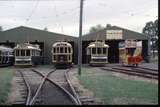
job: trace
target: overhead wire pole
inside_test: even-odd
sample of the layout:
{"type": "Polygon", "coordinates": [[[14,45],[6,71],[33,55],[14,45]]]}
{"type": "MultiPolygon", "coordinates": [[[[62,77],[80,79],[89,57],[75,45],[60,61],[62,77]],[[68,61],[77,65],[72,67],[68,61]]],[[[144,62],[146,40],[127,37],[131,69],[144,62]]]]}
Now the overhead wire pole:
{"type": "Polygon", "coordinates": [[[80,17],[79,22],[80,20],[79,27],[79,35],[78,48],[78,74],[81,75],[81,71],[82,61],[82,23],[83,9],[83,0],[80,0],[80,17]]]}

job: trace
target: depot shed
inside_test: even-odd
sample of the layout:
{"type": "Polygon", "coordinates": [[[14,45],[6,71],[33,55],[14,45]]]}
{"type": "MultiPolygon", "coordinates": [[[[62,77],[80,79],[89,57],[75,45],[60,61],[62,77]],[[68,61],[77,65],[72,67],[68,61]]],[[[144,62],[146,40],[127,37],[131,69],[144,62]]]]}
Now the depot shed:
{"type": "Polygon", "coordinates": [[[1,32],[0,33],[0,45],[5,45],[9,46],[13,48],[16,44],[21,43],[28,42],[32,44],[39,44],[42,51],[41,50],[41,54],[43,57],[43,64],[52,64],[52,53],[51,55],[52,44],[58,41],[66,41],[70,43],[71,43],[74,52],[73,57],[73,63],[77,64],[78,59],[77,52],[78,51],[77,46],[77,38],[72,36],[56,33],[43,30],[27,27],[21,26],[19,27],[18,27],[1,32]]]}
{"type": "Polygon", "coordinates": [[[88,63],[86,59],[87,59],[86,52],[86,48],[89,44],[89,43],[97,40],[104,41],[105,41],[105,43],[109,45],[108,54],[108,62],[111,63],[119,63],[119,42],[124,41],[128,39],[131,39],[138,40],[142,41],[142,56],[144,61],[147,62],[148,60],[148,37],[145,35],[144,34],[129,30],[121,27],[115,26],[107,26],[107,27],[99,31],[92,33],[87,34],[82,37],[82,57],[83,55],[82,59],[82,63],[86,64],[87,63],[88,63]]]}

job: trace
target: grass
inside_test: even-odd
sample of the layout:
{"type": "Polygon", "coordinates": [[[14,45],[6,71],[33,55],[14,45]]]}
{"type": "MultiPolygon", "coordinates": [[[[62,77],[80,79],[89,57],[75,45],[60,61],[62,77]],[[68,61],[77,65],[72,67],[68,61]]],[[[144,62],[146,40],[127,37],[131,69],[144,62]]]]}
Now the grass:
{"type": "Polygon", "coordinates": [[[111,73],[112,72],[103,73],[103,75],[98,75],[94,72],[88,71],[90,70],[83,69],[82,75],[78,77],[84,87],[89,89],[89,90],[93,91],[95,96],[103,100],[103,104],[112,105],[127,104],[131,105],[142,104],[158,104],[158,84],[154,84],[142,81],[134,80],[128,80],[118,77],[113,76],[111,73]]]}
{"type": "Polygon", "coordinates": [[[9,68],[0,68],[0,105],[5,104],[6,104],[7,98],[8,98],[8,94],[10,90],[11,86],[11,82],[13,75],[13,71],[9,68]]]}

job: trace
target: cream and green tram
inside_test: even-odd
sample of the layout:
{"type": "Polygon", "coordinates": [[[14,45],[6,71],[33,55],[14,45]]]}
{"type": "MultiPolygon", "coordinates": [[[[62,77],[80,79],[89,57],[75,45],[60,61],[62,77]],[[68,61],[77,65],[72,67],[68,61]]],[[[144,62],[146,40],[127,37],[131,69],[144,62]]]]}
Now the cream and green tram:
{"type": "Polygon", "coordinates": [[[70,67],[72,65],[72,61],[73,49],[71,44],[67,42],[57,42],[53,44],[52,47],[52,61],[55,66],[60,66],[67,67],[65,66],[70,67]]]}
{"type": "Polygon", "coordinates": [[[99,66],[104,65],[108,63],[108,50],[109,46],[106,44],[104,43],[106,42],[97,41],[95,42],[90,43],[88,47],[87,48],[87,57],[90,57],[88,58],[89,60],[89,64],[92,65],[98,65],[99,66]]]}
{"type": "Polygon", "coordinates": [[[42,60],[42,58],[40,54],[41,50],[39,46],[40,45],[35,45],[28,43],[23,43],[21,44],[16,44],[18,45],[14,48],[15,58],[15,64],[13,65],[18,66],[32,66],[36,65],[41,64],[42,60]]]}

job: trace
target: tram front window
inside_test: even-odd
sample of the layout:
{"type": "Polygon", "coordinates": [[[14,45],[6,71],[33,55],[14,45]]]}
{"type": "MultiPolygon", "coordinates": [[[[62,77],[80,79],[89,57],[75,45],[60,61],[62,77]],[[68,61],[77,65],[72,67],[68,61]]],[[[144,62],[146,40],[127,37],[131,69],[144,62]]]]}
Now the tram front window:
{"type": "Polygon", "coordinates": [[[65,53],[67,53],[67,47],[65,47],[65,53]]]}
{"type": "Polygon", "coordinates": [[[96,54],[96,48],[92,48],[92,54],[96,54]]]}
{"type": "Polygon", "coordinates": [[[60,47],[60,53],[63,53],[63,47],[60,47]]]}
{"type": "Polygon", "coordinates": [[[71,52],[71,48],[69,46],[68,51],[70,54],[71,52]]]}
{"type": "Polygon", "coordinates": [[[30,50],[26,50],[26,56],[30,56],[30,50]]]}
{"type": "Polygon", "coordinates": [[[25,50],[21,50],[21,56],[25,56],[25,50]]]}
{"type": "Polygon", "coordinates": [[[98,49],[97,53],[100,54],[101,54],[101,48],[96,48],[98,49]]]}
{"type": "Polygon", "coordinates": [[[19,56],[19,50],[16,50],[16,56],[19,56]]]}

